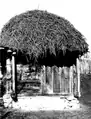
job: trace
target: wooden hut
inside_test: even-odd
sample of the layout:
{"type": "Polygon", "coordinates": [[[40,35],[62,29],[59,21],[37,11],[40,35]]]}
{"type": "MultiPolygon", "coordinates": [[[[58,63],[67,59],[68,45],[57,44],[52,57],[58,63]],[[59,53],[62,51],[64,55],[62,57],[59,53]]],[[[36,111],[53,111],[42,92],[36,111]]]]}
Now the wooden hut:
{"type": "MultiPolygon", "coordinates": [[[[11,76],[8,80],[6,75],[6,82],[8,82],[6,88],[9,91],[5,91],[8,93],[12,93],[19,94],[19,89],[23,90],[24,89],[31,93],[29,94],[52,95],[74,95],[79,97],[81,95],[80,92],[80,78],[79,61],[79,57],[83,55],[84,53],[88,52],[88,45],[85,40],[84,36],[76,29],[74,27],[70,22],[63,18],[53,14],[46,12],[48,11],[32,10],[34,11],[29,11],[25,13],[18,15],[14,17],[7,23],[5,25],[2,29],[0,39],[0,47],[4,48],[4,50],[0,51],[1,52],[5,52],[4,60],[3,60],[3,56],[0,56],[0,61],[5,61],[5,66],[2,65],[0,67],[2,66],[2,68],[7,70],[3,74],[3,75],[7,73],[7,72],[11,74],[11,76]],[[18,81],[17,75],[20,71],[17,71],[17,67],[22,65],[22,72],[20,76],[20,81],[18,81]],[[24,74],[23,70],[26,69],[25,71],[28,76],[24,78],[24,74]],[[26,66],[25,68],[23,67],[26,66]],[[26,67],[28,66],[29,68],[26,67]]],[[[1,79],[4,80],[4,78],[1,79]]]]}

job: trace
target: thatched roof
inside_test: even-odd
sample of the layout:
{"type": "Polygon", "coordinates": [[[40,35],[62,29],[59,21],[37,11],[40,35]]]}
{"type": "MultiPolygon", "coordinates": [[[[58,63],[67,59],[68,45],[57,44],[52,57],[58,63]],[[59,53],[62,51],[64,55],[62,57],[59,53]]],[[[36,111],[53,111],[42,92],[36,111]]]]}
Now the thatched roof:
{"type": "Polygon", "coordinates": [[[0,46],[11,48],[11,49],[19,51],[26,54],[31,58],[33,55],[36,60],[42,53],[42,56],[47,54],[48,53],[56,56],[61,52],[66,55],[66,51],[73,52],[71,51],[75,51],[78,52],[78,56],[80,53],[81,55],[87,52],[88,50],[88,45],[85,40],[84,36],[76,29],[74,27],[70,22],[63,18],[47,12],[48,11],[32,10],[34,11],[29,11],[25,13],[18,15],[14,17],[7,23],[5,25],[2,29],[0,42],[0,46]]]}

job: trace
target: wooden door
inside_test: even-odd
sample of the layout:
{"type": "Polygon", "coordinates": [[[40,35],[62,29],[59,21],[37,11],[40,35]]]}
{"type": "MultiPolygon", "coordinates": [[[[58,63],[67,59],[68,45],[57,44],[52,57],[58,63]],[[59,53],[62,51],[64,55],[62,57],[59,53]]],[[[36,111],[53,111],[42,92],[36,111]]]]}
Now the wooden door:
{"type": "Polygon", "coordinates": [[[60,94],[68,94],[69,92],[69,87],[70,89],[69,84],[69,68],[65,67],[63,67],[61,73],[61,77],[60,81],[61,79],[60,84],[60,94]]]}
{"type": "Polygon", "coordinates": [[[74,78],[73,74],[73,70],[72,66],[71,68],[65,67],[61,67],[63,68],[55,66],[54,66],[52,67],[45,67],[45,71],[43,76],[42,79],[43,83],[41,84],[43,84],[42,88],[42,92],[45,94],[61,94],[59,95],[64,94],[73,94],[74,86],[74,82],[73,78],[74,78]]]}
{"type": "Polygon", "coordinates": [[[56,94],[60,93],[60,83],[59,72],[59,68],[55,66],[53,68],[53,93],[58,93],[56,94]]]}

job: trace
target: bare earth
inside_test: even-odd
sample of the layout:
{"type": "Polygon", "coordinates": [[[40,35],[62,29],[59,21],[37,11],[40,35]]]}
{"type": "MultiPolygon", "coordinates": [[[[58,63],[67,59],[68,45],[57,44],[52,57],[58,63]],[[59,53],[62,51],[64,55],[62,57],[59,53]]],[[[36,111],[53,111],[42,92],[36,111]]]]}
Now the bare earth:
{"type": "Polygon", "coordinates": [[[33,111],[27,112],[23,112],[22,110],[22,112],[18,110],[17,112],[17,110],[13,110],[8,108],[7,110],[6,108],[4,109],[1,105],[0,110],[0,119],[91,119],[91,94],[86,94],[79,99],[81,104],[81,108],[80,112],[79,110],[69,111],[71,110],[67,111],[63,111],[65,110],[59,111],[40,111],[34,112],[36,111],[32,112],[33,111]]]}

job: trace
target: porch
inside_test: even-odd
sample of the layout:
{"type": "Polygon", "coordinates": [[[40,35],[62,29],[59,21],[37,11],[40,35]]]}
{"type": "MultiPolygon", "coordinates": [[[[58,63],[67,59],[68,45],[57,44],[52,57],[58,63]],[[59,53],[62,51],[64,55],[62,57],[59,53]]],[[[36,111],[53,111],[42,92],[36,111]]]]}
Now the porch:
{"type": "MultiPolygon", "coordinates": [[[[17,53],[10,51],[12,50],[7,50],[7,54],[8,58],[6,60],[4,57],[4,59],[6,63],[5,69],[6,69],[5,75],[2,74],[2,72],[3,66],[0,66],[0,69],[1,81],[5,82],[5,92],[6,94],[10,94],[15,93],[15,95],[23,95],[25,94],[26,96],[39,95],[73,95],[77,97],[79,97],[81,96],[80,87],[80,65],[79,58],[76,59],[76,65],[73,64],[72,66],[68,67],[66,66],[60,67],[53,65],[55,66],[44,66],[46,65],[35,67],[37,66],[30,66],[29,64],[25,65],[16,63],[16,59],[15,54],[17,53]]],[[[1,52],[5,50],[4,48],[1,52]]]]}

